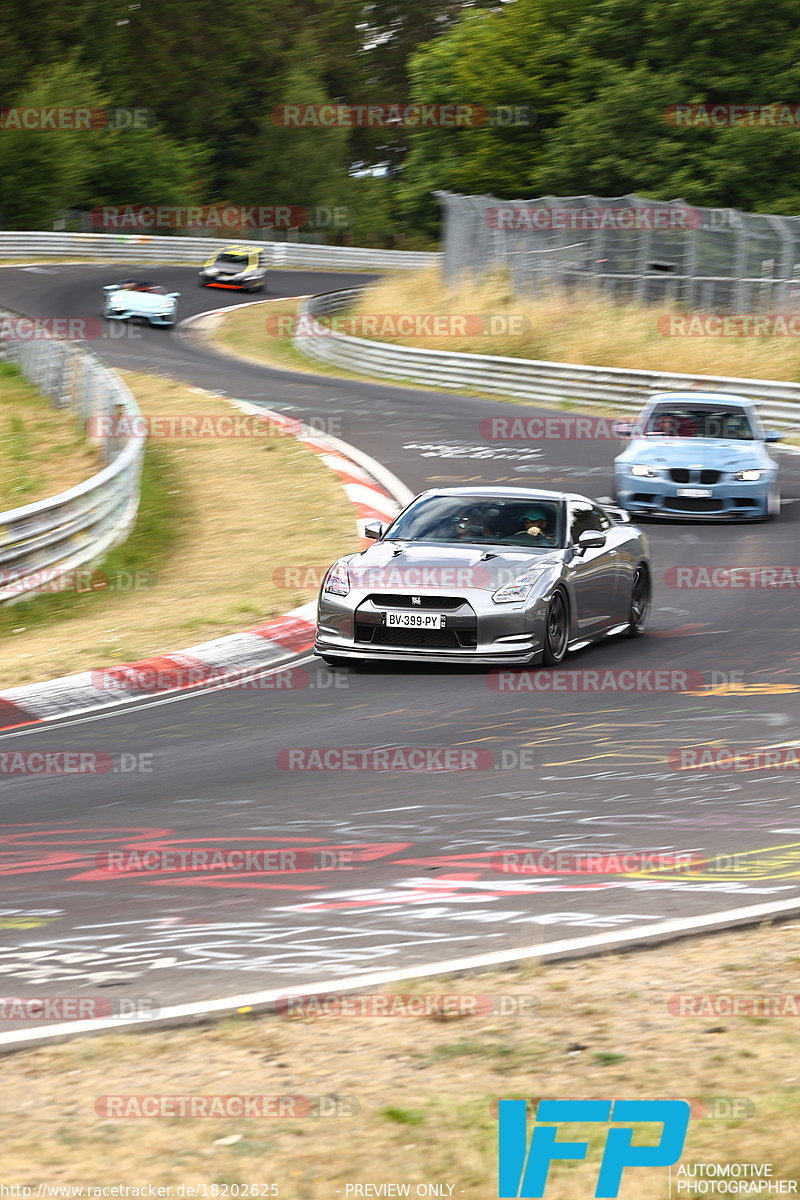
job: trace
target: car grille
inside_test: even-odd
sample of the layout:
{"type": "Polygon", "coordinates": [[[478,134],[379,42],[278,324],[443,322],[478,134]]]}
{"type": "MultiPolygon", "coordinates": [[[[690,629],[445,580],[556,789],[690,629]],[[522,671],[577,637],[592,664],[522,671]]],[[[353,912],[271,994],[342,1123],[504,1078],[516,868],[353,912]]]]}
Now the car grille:
{"type": "Polygon", "coordinates": [[[427,630],[392,628],[381,625],[369,625],[357,623],[355,629],[355,640],[375,646],[398,647],[435,650],[464,649],[474,648],[476,644],[475,635],[466,632],[459,635],[455,630],[427,630]]]}
{"type": "Polygon", "coordinates": [[[715,512],[722,511],[724,507],[724,502],[718,499],[704,498],[674,497],[666,497],[664,503],[665,508],[676,511],[691,512],[715,512]]]}
{"type": "Polygon", "coordinates": [[[366,598],[378,607],[395,608],[424,608],[440,611],[451,611],[459,608],[468,602],[463,597],[432,595],[421,595],[417,596],[397,594],[374,594],[366,598]],[[415,598],[419,603],[414,603],[415,598]]]}
{"type": "Polygon", "coordinates": [[[718,483],[721,473],[717,470],[705,469],[697,471],[691,471],[686,468],[677,468],[669,470],[669,475],[672,481],[679,484],[696,483],[707,485],[718,483]]]}

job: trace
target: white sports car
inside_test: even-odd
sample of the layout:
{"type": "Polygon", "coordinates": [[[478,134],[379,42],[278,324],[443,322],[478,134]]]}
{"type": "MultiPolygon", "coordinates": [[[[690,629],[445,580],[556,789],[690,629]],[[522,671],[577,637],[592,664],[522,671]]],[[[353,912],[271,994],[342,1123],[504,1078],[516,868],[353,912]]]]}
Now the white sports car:
{"type": "Polygon", "coordinates": [[[171,326],[175,324],[177,316],[177,302],[180,296],[179,292],[168,293],[163,287],[152,282],[128,279],[104,287],[104,300],[101,316],[113,320],[127,320],[133,318],[147,320],[151,326],[171,326]]]}

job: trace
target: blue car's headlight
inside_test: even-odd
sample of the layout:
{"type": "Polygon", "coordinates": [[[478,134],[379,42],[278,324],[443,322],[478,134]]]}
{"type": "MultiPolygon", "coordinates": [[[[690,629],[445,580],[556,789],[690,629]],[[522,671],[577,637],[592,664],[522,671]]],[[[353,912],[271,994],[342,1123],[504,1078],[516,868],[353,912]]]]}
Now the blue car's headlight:
{"type": "Polygon", "coordinates": [[[636,464],[629,467],[629,469],[632,476],[646,478],[658,478],[658,471],[647,465],[641,464],[636,464]]]}
{"type": "Polygon", "coordinates": [[[492,600],[500,604],[504,603],[521,602],[526,599],[533,586],[545,573],[545,568],[535,567],[529,569],[519,576],[493,593],[492,600]]]}
{"type": "Polygon", "coordinates": [[[736,473],[733,478],[738,481],[746,481],[751,482],[760,480],[765,473],[762,469],[745,469],[736,473]]]}
{"type": "Polygon", "coordinates": [[[322,592],[340,596],[346,596],[350,590],[350,579],[346,564],[340,561],[333,564],[326,575],[322,592]]]}

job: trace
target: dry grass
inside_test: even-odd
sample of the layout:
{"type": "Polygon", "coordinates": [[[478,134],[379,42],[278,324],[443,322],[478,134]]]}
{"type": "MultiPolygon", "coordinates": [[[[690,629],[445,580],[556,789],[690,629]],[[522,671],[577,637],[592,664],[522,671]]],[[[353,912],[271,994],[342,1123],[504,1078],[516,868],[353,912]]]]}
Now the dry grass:
{"type": "Polygon", "coordinates": [[[295,316],[299,304],[298,300],[277,300],[259,303],[252,306],[227,310],[213,335],[213,343],[217,349],[260,364],[303,373],[355,379],[361,376],[323,363],[316,363],[294,348],[291,336],[280,336],[266,330],[267,323],[280,316],[295,316]]]}
{"type": "MultiPolygon", "coordinates": [[[[772,1162],[775,1178],[800,1179],[798,1022],[795,1018],[681,1018],[671,1015],[666,1002],[674,992],[793,992],[797,986],[797,924],[730,933],[624,955],[407,985],[394,991],[534,997],[535,1015],[431,1019],[327,1018],[288,1021],[277,1016],[239,1017],[206,1028],[110,1036],[29,1051],[6,1058],[0,1116],[0,1175],[7,1180],[104,1184],[275,1183],[287,1200],[323,1200],[350,1183],[452,1183],[452,1196],[480,1200],[496,1195],[496,1124],[493,1105],[500,1098],[735,1098],[749,1101],[753,1113],[738,1121],[692,1117],[682,1162],[772,1162]],[[356,1099],[357,1115],[323,1120],[191,1119],[108,1120],[94,1115],[95,1098],[104,1095],[333,1095],[356,1099]]],[[[593,1194],[602,1134],[586,1128],[591,1145],[589,1163],[555,1164],[547,1191],[548,1200],[584,1200],[593,1194]]],[[[668,1195],[666,1170],[627,1170],[620,1200],[662,1200],[668,1195]]]]}
{"type": "Polygon", "coordinates": [[[0,512],[26,505],[76,485],[100,470],[103,464],[98,451],[86,441],[71,410],[53,408],[50,399],[25,379],[14,365],[0,363],[0,512]]]}
{"type": "MultiPolygon", "coordinates": [[[[189,440],[162,440],[153,446],[159,512],[141,514],[153,531],[152,559],[145,564],[155,571],[155,583],[144,591],[88,593],[53,620],[40,624],[30,618],[38,601],[16,605],[0,614],[5,632],[0,687],[143,658],[242,629],[314,598],[314,586],[295,591],[276,585],[272,573],[281,568],[328,561],[359,544],[353,509],[334,476],[311,451],[290,437],[189,440]]],[[[143,412],[151,416],[231,414],[232,408],[223,401],[160,376],[124,373],[143,412]]]]}
{"type": "Polygon", "coordinates": [[[452,290],[445,287],[436,268],[387,278],[370,288],[352,312],[363,314],[450,314],[520,318],[515,336],[493,336],[489,333],[464,336],[385,337],[381,340],[436,349],[579,363],[586,365],[800,381],[800,339],[789,337],[711,337],[667,336],[659,331],[659,320],[678,311],[675,305],[650,306],[613,303],[607,295],[584,293],[572,296],[556,291],[535,299],[515,298],[503,277],[493,276],[452,290]]]}

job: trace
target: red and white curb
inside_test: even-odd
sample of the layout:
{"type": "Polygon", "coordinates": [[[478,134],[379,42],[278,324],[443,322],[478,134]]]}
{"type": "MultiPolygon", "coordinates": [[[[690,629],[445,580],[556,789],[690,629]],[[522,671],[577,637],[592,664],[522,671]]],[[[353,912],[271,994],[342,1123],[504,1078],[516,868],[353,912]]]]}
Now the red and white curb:
{"type": "MultiPolygon", "coordinates": [[[[120,664],[9,689],[0,694],[0,732],[88,713],[113,706],[216,686],[247,686],[258,672],[287,663],[313,646],[315,631],[315,602],[311,602],[246,630],[177,651],[169,651],[138,662],[120,664]]],[[[244,412],[260,417],[281,428],[315,453],[336,476],[355,509],[358,530],[363,539],[364,524],[374,520],[389,522],[414,495],[395,476],[365,453],[336,438],[318,434],[297,420],[251,403],[220,397],[244,412]]]]}

